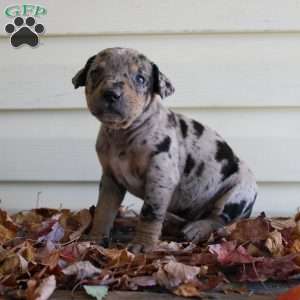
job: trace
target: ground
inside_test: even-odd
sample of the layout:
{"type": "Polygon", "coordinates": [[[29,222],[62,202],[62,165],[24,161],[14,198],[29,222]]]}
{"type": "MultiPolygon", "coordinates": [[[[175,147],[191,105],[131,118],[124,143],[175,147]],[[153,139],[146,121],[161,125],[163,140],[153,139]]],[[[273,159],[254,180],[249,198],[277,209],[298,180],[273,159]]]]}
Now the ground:
{"type": "Polygon", "coordinates": [[[93,211],[85,209],[78,212],[45,208],[40,208],[11,215],[0,209],[0,299],[14,298],[31,300],[43,295],[40,299],[91,299],[83,290],[106,293],[109,288],[108,300],[142,299],[185,299],[176,296],[195,297],[189,299],[241,300],[245,299],[260,300],[277,299],[279,294],[296,285],[297,298],[285,297],[277,300],[300,300],[300,212],[294,218],[269,218],[262,214],[256,218],[240,220],[212,234],[208,241],[197,244],[181,241],[176,242],[167,235],[163,236],[164,241],[160,241],[150,253],[131,253],[126,247],[127,242],[132,239],[138,219],[135,213],[121,209],[115,222],[110,243],[111,248],[106,248],[85,239],[92,221],[93,211]]]}
{"type": "MultiPolygon", "coordinates": [[[[290,281],[288,282],[268,282],[263,284],[257,283],[248,284],[247,287],[249,291],[245,294],[235,294],[231,293],[227,295],[223,293],[219,293],[211,292],[203,293],[202,300],[270,300],[275,300],[281,292],[283,292],[296,285],[299,284],[299,281],[290,281]]],[[[148,300],[152,299],[159,300],[186,300],[187,298],[182,297],[178,297],[168,293],[139,292],[117,291],[109,292],[109,293],[105,300],[148,300]]],[[[49,300],[63,300],[72,299],[71,291],[58,290],[54,294],[49,300]]],[[[87,300],[92,299],[84,292],[74,292],[74,299],[81,300],[87,300]]],[[[191,299],[200,299],[198,298],[188,298],[191,299]]]]}
{"type": "MultiPolygon", "coordinates": [[[[115,291],[109,293],[105,300],[148,300],[152,299],[161,300],[183,300],[187,298],[174,296],[174,295],[163,293],[139,292],[125,292],[115,291]]],[[[253,300],[271,300],[276,299],[276,294],[271,292],[265,295],[250,295],[252,296],[245,295],[241,295],[233,294],[227,295],[216,293],[204,293],[202,300],[247,300],[245,299],[253,300]]],[[[72,299],[70,291],[58,291],[49,299],[54,300],[61,300],[72,299]]],[[[83,300],[87,300],[92,298],[88,296],[83,292],[78,292],[74,294],[74,299],[83,300]]],[[[198,298],[188,298],[191,299],[200,299],[198,298]]]]}

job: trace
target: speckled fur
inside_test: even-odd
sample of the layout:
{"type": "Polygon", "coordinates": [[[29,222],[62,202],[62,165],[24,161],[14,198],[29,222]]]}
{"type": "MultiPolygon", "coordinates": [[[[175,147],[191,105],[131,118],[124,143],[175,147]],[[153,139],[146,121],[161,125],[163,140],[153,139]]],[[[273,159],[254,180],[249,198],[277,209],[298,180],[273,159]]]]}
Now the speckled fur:
{"type": "Polygon", "coordinates": [[[253,175],[245,163],[237,157],[222,137],[209,127],[180,114],[176,114],[162,104],[161,99],[173,93],[174,89],[168,78],[148,59],[134,50],[121,48],[111,48],[101,52],[90,61],[73,79],[75,86],[86,86],[86,95],[89,109],[102,123],[96,145],[97,153],[103,169],[103,178],[109,178],[109,182],[100,192],[92,234],[100,239],[108,235],[116,209],[120,204],[127,191],[145,201],[140,215],[140,223],[134,245],[148,246],[159,238],[161,226],[168,211],[188,221],[182,227],[183,238],[197,242],[206,237],[215,229],[236,219],[250,216],[257,194],[257,186],[253,175]],[[115,82],[119,82],[116,88],[121,89],[121,95],[117,105],[118,113],[115,117],[107,111],[96,112],[106,104],[102,94],[107,86],[114,87],[115,82]],[[145,80],[143,88],[132,79],[141,71],[145,80]],[[107,72],[108,76],[93,73],[99,66],[107,72]],[[109,194],[110,189],[118,189],[118,193],[109,194]]]}

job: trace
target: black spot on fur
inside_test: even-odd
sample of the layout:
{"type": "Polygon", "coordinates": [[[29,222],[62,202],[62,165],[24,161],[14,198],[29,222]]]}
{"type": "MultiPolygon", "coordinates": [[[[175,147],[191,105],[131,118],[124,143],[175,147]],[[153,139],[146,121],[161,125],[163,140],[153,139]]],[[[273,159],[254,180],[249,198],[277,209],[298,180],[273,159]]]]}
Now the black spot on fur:
{"type": "Polygon", "coordinates": [[[233,159],[234,157],[233,151],[232,150],[226,142],[222,141],[217,141],[217,151],[215,157],[217,161],[221,161],[225,159],[233,159]]]}
{"type": "Polygon", "coordinates": [[[222,167],[221,172],[223,176],[222,180],[224,180],[233,174],[237,172],[238,172],[239,168],[238,162],[239,162],[238,158],[235,156],[232,150],[226,142],[222,141],[217,141],[217,151],[215,157],[216,160],[220,162],[224,160],[226,160],[225,161],[222,167]]]}
{"type": "Polygon", "coordinates": [[[119,157],[125,156],[126,154],[126,152],[124,151],[122,151],[119,153],[119,157]]]}
{"type": "Polygon", "coordinates": [[[145,145],[146,144],[146,140],[145,138],[142,142],[142,145],[145,145]]]}
{"type": "Polygon", "coordinates": [[[185,165],[184,172],[185,175],[189,175],[192,170],[193,169],[195,165],[195,161],[194,160],[190,154],[188,154],[185,165]]]}
{"type": "Polygon", "coordinates": [[[155,150],[154,155],[158,154],[162,152],[168,152],[170,148],[171,140],[172,139],[168,136],[166,136],[160,143],[156,145],[156,152],[155,150]]]}
{"type": "Polygon", "coordinates": [[[196,174],[196,176],[200,177],[202,174],[204,170],[205,164],[206,163],[202,162],[201,163],[198,167],[195,174],[196,174]]]}
{"type": "Polygon", "coordinates": [[[196,136],[199,137],[203,134],[204,128],[204,126],[198,122],[194,120],[192,122],[195,132],[196,136]]]}
{"type": "Polygon", "coordinates": [[[256,193],[254,197],[254,201],[256,201],[258,194],[256,193]]]}
{"type": "Polygon", "coordinates": [[[252,202],[251,201],[245,209],[243,213],[245,218],[249,218],[251,215],[253,208],[254,205],[257,197],[257,193],[256,193],[252,202]]]}
{"type": "Polygon", "coordinates": [[[143,54],[139,54],[138,57],[140,60],[147,60],[147,59],[143,54]]]}
{"type": "Polygon", "coordinates": [[[177,123],[175,115],[173,112],[170,112],[168,115],[168,127],[176,127],[177,125],[177,123]]]}
{"type": "Polygon", "coordinates": [[[189,207],[187,208],[182,208],[176,211],[176,216],[177,216],[186,220],[190,217],[191,212],[191,208],[189,207]]]}
{"type": "MultiPolygon", "coordinates": [[[[143,109],[143,113],[147,112],[150,108],[152,104],[152,101],[148,101],[150,102],[146,103],[143,109]]],[[[148,92],[147,89],[146,91],[144,91],[145,96],[148,92]]]]}
{"type": "Polygon", "coordinates": [[[229,203],[224,206],[224,209],[221,215],[225,222],[229,222],[241,216],[247,202],[244,200],[239,203],[229,203]]]}
{"type": "Polygon", "coordinates": [[[182,133],[183,138],[186,138],[187,134],[188,127],[186,123],[186,122],[182,119],[179,120],[180,124],[180,128],[182,133]]]}
{"type": "Polygon", "coordinates": [[[106,59],[109,55],[109,53],[104,51],[103,50],[100,54],[99,52],[99,56],[104,59],[105,57],[106,59]]]}
{"type": "Polygon", "coordinates": [[[163,215],[159,213],[159,205],[154,204],[150,204],[144,203],[144,204],[141,211],[141,216],[142,220],[149,222],[161,220],[163,219],[163,215]]]}
{"type": "Polygon", "coordinates": [[[243,212],[245,218],[249,218],[251,215],[253,208],[253,207],[255,203],[255,201],[251,201],[253,202],[249,203],[249,205],[245,208],[244,213],[243,212]]]}
{"type": "Polygon", "coordinates": [[[127,144],[128,147],[133,143],[136,137],[137,136],[132,136],[132,137],[128,139],[127,144]]]}

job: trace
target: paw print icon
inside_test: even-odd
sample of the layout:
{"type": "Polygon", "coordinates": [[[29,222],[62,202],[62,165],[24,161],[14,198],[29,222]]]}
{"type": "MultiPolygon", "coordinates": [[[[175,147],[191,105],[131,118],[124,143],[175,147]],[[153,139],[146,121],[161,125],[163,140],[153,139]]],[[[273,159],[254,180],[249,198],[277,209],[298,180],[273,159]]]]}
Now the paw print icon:
{"type": "Polygon", "coordinates": [[[32,47],[38,46],[39,42],[39,34],[43,33],[45,29],[43,25],[39,23],[37,25],[35,19],[32,17],[27,17],[25,21],[22,17],[16,17],[13,23],[14,24],[10,23],[5,26],[5,31],[9,34],[11,34],[11,45],[14,47],[18,47],[24,44],[26,44],[32,47]]]}

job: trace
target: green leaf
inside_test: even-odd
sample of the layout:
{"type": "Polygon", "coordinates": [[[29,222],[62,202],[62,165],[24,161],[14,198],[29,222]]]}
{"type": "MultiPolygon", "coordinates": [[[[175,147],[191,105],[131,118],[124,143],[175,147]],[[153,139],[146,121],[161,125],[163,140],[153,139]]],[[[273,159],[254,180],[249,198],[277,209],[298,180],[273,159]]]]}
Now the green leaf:
{"type": "Polygon", "coordinates": [[[83,286],[87,294],[91,296],[97,298],[95,299],[100,300],[104,299],[105,296],[106,298],[108,291],[108,287],[106,286],[93,286],[85,285],[83,286]]]}

